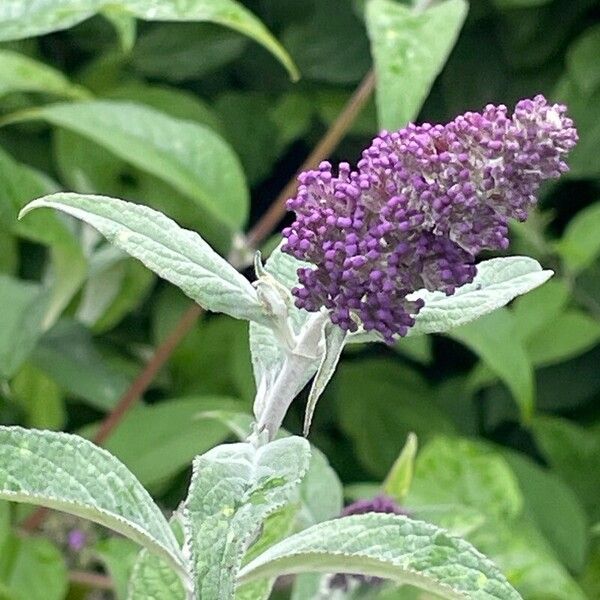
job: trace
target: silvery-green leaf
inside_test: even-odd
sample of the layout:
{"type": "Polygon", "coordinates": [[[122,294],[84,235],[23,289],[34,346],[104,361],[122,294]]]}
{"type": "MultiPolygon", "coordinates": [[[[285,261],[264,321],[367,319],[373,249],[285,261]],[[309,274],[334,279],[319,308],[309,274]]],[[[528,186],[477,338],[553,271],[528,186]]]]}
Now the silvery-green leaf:
{"type": "MultiPolygon", "coordinates": [[[[441,292],[429,292],[421,289],[408,297],[424,299],[425,305],[417,317],[415,326],[410,329],[408,335],[416,335],[432,333],[442,333],[474,320],[503,306],[516,297],[541,285],[551,277],[553,272],[549,270],[544,270],[536,260],[522,256],[489,259],[477,264],[477,274],[472,282],[458,288],[453,295],[448,296],[441,292]]],[[[348,335],[348,342],[382,341],[378,334],[360,332],[348,335]]]]}
{"type": "Polygon", "coordinates": [[[58,127],[63,127],[100,145],[124,160],[164,181],[199,205],[230,230],[234,231],[242,227],[246,220],[249,205],[248,192],[243,172],[238,159],[228,144],[216,133],[204,125],[174,118],[147,106],[130,102],[100,100],[80,103],[59,103],[20,112],[7,118],[5,122],[42,119],[58,127]]]}
{"type": "Polygon", "coordinates": [[[459,33],[469,7],[464,0],[447,0],[419,13],[403,4],[389,0],[372,0],[366,4],[366,19],[377,75],[377,102],[379,123],[382,128],[393,130],[400,128],[416,117],[435,79],[442,69],[459,33]]]}
{"type": "Polygon", "coordinates": [[[363,574],[391,579],[400,583],[411,584],[450,600],[520,600],[520,596],[491,561],[478,552],[471,544],[433,525],[398,515],[372,513],[341,518],[319,524],[290,537],[272,547],[243,568],[239,574],[239,582],[250,581],[258,577],[307,572],[333,573],[338,572],[363,574]]]}
{"type": "Polygon", "coordinates": [[[265,317],[255,291],[251,284],[220,256],[195,232],[183,229],[164,215],[147,207],[108,197],[67,193],[59,193],[32,201],[23,209],[21,216],[37,208],[47,207],[57,209],[83,220],[95,228],[117,247],[140,260],[149,268],[178,287],[205,309],[228,314],[236,318],[264,321],[265,317]]]}
{"type": "Polygon", "coordinates": [[[186,600],[186,593],[180,578],[167,563],[158,556],[144,549],[139,553],[129,582],[127,600],[186,600]]]}
{"type": "Polygon", "coordinates": [[[11,93],[20,92],[34,92],[81,99],[89,96],[88,92],[83,88],[72,83],[59,71],[32,58],[10,50],[2,49],[0,53],[0,96],[11,93]]]}
{"type": "Polygon", "coordinates": [[[18,427],[0,427],[0,499],[39,505],[55,509],[89,519],[112,529],[139,543],[163,557],[181,572],[185,573],[184,563],[176,540],[166,520],[148,493],[123,464],[105,450],[80,437],[69,434],[25,429],[18,427]]]}
{"type": "Polygon", "coordinates": [[[303,432],[306,437],[309,432],[312,419],[317,402],[334,373],[341,356],[344,347],[347,333],[333,323],[328,323],[324,330],[325,350],[322,356],[321,361],[316,374],[313,380],[306,406],[303,432]]]}
{"type": "Polygon", "coordinates": [[[144,20],[153,21],[204,21],[216,23],[236,30],[248,36],[264,46],[268,50],[284,65],[292,77],[297,77],[297,70],[288,54],[258,19],[242,5],[234,0],[163,0],[150,2],[146,0],[116,0],[108,3],[104,0],[4,0],[0,5],[0,41],[28,38],[71,27],[87,19],[108,6],[114,11],[119,11],[144,20]]]}
{"type": "Polygon", "coordinates": [[[195,597],[199,600],[227,600],[233,598],[235,578],[245,552],[267,517],[287,503],[293,490],[299,485],[308,468],[310,453],[309,443],[302,438],[290,437],[280,439],[258,448],[249,443],[241,443],[221,445],[196,458],[189,494],[184,506],[184,526],[186,537],[186,548],[191,557],[193,577],[196,586],[195,597]]]}

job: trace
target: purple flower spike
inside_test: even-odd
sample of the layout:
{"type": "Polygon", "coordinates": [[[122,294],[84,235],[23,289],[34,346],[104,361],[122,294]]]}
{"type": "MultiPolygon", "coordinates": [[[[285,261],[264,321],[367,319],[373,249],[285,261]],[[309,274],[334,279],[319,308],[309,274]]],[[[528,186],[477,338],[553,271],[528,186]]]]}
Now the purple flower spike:
{"type": "Polygon", "coordinates": [[[450,294],[476,276],[475,257],[482,249],[501,250],[508,246],[508,219],[526,219],[542,180],[557,178],[568,169],[563,157],[577,143],[577,134],[562,105],[550,105],[540,94],[532,100],[521,100],[510,117],[505,106],[488,105],[482,113],[468,112],[445,125],[410,125],[396,133],[382,132],[364,152],[354,172],[347,163],[341,163],[335,175],[329,162],[322,162],[318,169],[300,174],[298,196],[288,201],[288,209],[296,212],[296,220],[282,232],[285,239],[283,251],[315,266],[298,269],[300,286],[292,290],[298,307],[310,311],[328,308],[332,321],[347,331],[356,331],[360,323],[366,331],[378,331],[390,344],[396,336],[406,335],[423,303],[407,300],[405,296],[418,289],[438,290],[450,294]]]}
{"type": "Polygon", "coordinates": [[[392,497],[382,494],[369,499],[364,499],[358,500],[347,506],[343,509],[342,516],[370,513],[372,512],[379,513],[397,514],[407,516],[409,513],[395,501],[392,497]]]}

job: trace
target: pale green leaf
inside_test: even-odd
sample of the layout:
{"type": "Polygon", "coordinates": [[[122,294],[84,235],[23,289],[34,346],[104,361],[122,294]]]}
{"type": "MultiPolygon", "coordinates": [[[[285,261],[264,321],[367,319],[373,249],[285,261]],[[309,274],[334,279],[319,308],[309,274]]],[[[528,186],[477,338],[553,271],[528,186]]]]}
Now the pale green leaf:
{"type": "Polygon", "coordinates": [[[108,197],[60,193],[34,200],[23,210],[22,215],[41,207],[55,208],[83,220],[97,229],[115,246],[139,259],[149,268],[178,287],[205,309],[228,314],[237,318],[265,321],[262,308],[252,285],[220,256],[219,257],[197,233],[179,228],[177,224],[165,216],[147,207],[108,197]]]}
{"type": "Polygon", "coordinates": [[[0,96],[11,93],[20,92],[33,92],[80,99],[90,96],[88,92],[82,87],[72,84],[61,72],[34,59],[10,50],[2,49],[0,53],[0,96]]]}
{"type": "Polygon", "coordinates": [[[475,600],[517,600],[521,597],[509,584],[494,564],[468,543],[432,525],[397,515],[371,513],[341,518],[316,525],[290,537],[272,547],[241,570],[239,576],[240,581],[248,581],[258,577],[307,572],[334,572],[357,573],[378,576],[413,585],[438,594],[447,599],[462,600],[468,598],[475,600]]]}
{"type": "Polygon", "coordinates": [[[118,37],[121,49],[125,53],[129,53],[133,48],[136,41],[137,25],[135,17],[117,7],[109,6],[103,9],[101,14],[112,24],[118,37]]]}
{"type": "Polygon", "coordinates": [[[42,322],[46,311],[48,298],[41,286],[36,283],[18,280],[4,275],[0,275],[0,340],[0,378],[9,378],[14,375],[34,348],[43,331],[42,322]]]}
{"type": "Polygon", "coordinates": [[[415,119],[437,76],[441,71],[455,43],[467,13],[468,5],[464,0],[448,0],[419,13],[406,6],[391,0],[371,0],[366,6],[366,18],[377,75],[377,103],[380,128],[397,130],[415,119]]]}
{"type": "MultiPolygon", "coordinates": [[[[144,20],[153,21],[206,21],[216,23],[236,30],[259,42],[276,57],[286,68],[293,78],[297,78],[298,73],[288,54],[256,17],[239,3],[233,0],[187,0],[183,2],[176,0],[162,0],[158,2],[149,2],[145,0],[117,0],[108,4],[111,8],[144,20]]],[[[19,39],[36,36],[74,26],[106,8],[107,0],[29,0],[25,2],[18,0],[4,0],[0,8],[0,41],[19,39]]]]}
{"type": "Polygon", "coordinates": [[[131,164],[161,179],[192,200],[231,230],[237,230],[245,224],[248,210],[248,191],[239,161],[227,143],[217,134],[203,125],[173,118],[150,107],[128,102],[100,100],[80,103],[61,103],[24,111],[7,118],[6,122],[41,119],[90,139],[131,164]]]}
{"type": "Polygon", "coordinates": [[[532,416],[534,409],[534,387],[533,366],[519,334],[517,324],[512,314],[505,308],[484,316],[473,322],[454,329],[448,335],[466,345],[478,355],[482,360],[509,388],[519,407],[523,421],[527,422],[532,416]]]}
{"type": "Polygon", "coordinates": [[[411,486],[414,470],[414,463],[418,448],[418,440],[416,435],[412,432],[410,432],[403,448],[387,476],[383,484],[383,489],[385,493],[394,498],[399,502],[402,502],[409,491],[411,486]]]}
{"type": "Polygon", "coordinates": [[[557,244],[557,250],[568,267],[576,273],[580,272],[593,263],[600,253],[600,234],[600,201],[578,212],[569,223],[561,239],[557,244]]]}
{"type": "Polygon", "coordinates": [[[127,600],[187,600],[188,596],[178,575],[158,556],[144,549],[139,554],[133,569],[133,573],[129,582],[127,600]]]}
{"type": "Polygon", "coordinates": [[[314,412],[317,402],[333,375],[340,359],[344,347],[347,333],[336,325],[331,323],[325,326],[324,332],[325,346],[325,350],[311,386],[306,406],[303,432],[305,436],[308,436],[314,412]]]}
{"type": "Polygon", "coordinates": [[[233,598],[235,577],[244,552],[267,517],[287,503],[293,490],[299,485],[308,468],[310,453],[308,442],[302,438],[291,437],[280,439],[258,448],[248,443],[227,444],[215,448],[194,460],[194,472],[189,494],[184,506],[186,544],[190,551],[195,584],[195,597],[199,600],[225,600],[233,598]]]}
{"type": "MultiPolygon", "coordinates": [[[[541,285],[553,275],[552,271],[542,269],[537,261],[529,257],[516,256],[486,260],[477,265],[477,275],[472,283],[459,287],[453,295],[448,296],[441,292],[416,291],[411,297],[424,299],[425,305],[417,317],[415,326],[410,329],[408,335],[415,335],[446,332],[454,328],[474,320],[503,306],[515,298],[541,285]]],[[[348,342],[382,341],[376,334],[360,332],[348,336],[348,342]]]]}
{"type": "Polygon", "coordinates": [[[89,519],[112,529],[147,547],[165,558],[181,572],[185,572],[179,548],[166,520],[147,492],[124,465],[106,451],[77,436],[61,433],[26,430],[19,427],[0,427],[0,499],[41,505],[89,519]]]}
{"type": "Polygon", "coordinates": [[[111,538],[101,539],[93,548],[94,555],[98,557],[104,565],[110,577],[113,584],[116,600],[126,600],[129,583],[134,566],[140,553],[138,546],[125,538],[117,537],[109,537],[111,538]]]}

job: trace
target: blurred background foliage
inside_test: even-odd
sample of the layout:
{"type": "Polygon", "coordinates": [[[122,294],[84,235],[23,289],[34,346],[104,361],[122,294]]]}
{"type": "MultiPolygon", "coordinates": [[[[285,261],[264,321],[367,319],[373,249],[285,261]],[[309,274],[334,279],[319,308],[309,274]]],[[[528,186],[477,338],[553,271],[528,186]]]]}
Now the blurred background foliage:
{"type": "MultiPolygon", "coordinates": [[[[418,435],[420,448],[405,504],[410,512],[466,536],[498,563],[526,600],[600,599],[600,3],[596,0],[472,0],[467,14],[463,0],[437,2],[419,17],[408,4],[391,0],[266,0],[187,2],[212,6],[216,16],[206,23],[193,14],[148,9],[159,4],[135,0],[109,3],[63,0],[31,17],[41,0],[0,2],[0,192],[0,422],[92,434],[189,307],[189,300],[133,260],[105,244],[93,230],[59,215],[42,211],[18,223],[17,210],[32,198],[59,189],[116,196],[157,207],[183,225],[198,231],[225,256],[241,233],[258,221],[335,119],[375,61],[379,87],[331,158],[353,162],[380,126],[396,129],[410,120],[441,122],[491,102],[508,104],[537,93],[567,104],[581,135],[567,176],[543,189],[538,210],[526,224],[514,224],[511,254],[529,254],[556,273],[552,281],[503,309],[448,334],[402,340],[395,346],[350,347],[317,409],[310,440],[323,450],[344,483],[348,500],[376,493],[411,431],[418,435]]],[[[191,457],[230,437],[231,426],[215,414],[250,413],[254,390],[245,323],[207,314],[188,333],[140,400],[105,444],[130,467],[168,510],[176,507],[186,486],[191,457]]],[[[82,525],[54,515],[46,521],[41,536],[23,537],[16,527],[29,511],[0,503],[0,599],[39,600],[89,597],[89,582],[69,581],[68,571],[107,567],[121,599],[134,550],[129,543],[89,528],[84,550],[69,545],[69,532],[82,525]]],[[[301,396],[285,422],[289,431],[300,432],[305,396],[301,396]]],[[[381,588],[378,598],[413,598],[412,592],[381,588]]]]}

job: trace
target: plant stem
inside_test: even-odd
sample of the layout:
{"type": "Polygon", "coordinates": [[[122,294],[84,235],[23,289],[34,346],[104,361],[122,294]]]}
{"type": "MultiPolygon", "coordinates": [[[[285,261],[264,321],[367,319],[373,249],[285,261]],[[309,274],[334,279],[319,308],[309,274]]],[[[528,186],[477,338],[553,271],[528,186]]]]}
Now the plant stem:
{"type": "MultiPolygon", "coordinates": [[[[147,389],[156,375],[167,361],[180,342],[193,327],[204,310],[194,303],[183,315],[164,342],[158,346],[154,354],[139,375],[119,400],[111,412],[106,416],[93,440],[97,444],[102,445],[120,423],[128,412],[147,389]]],[[[370,70],[358,87],[340,114],[301,166],[299,171],[314,168],[331,154],[343,138],[371,96],[375,86],[375,71],[370,70]]],[[[255,248],[270,235],[285,213],[285,202],[295,191],[297,184],[295,174],[273,203],[247,235],[247,244],[255,248]]],[[[44,522],[48,509],[40,508],[23,521],[23,528],[30,532],[35,530],[44,522]]]]}

